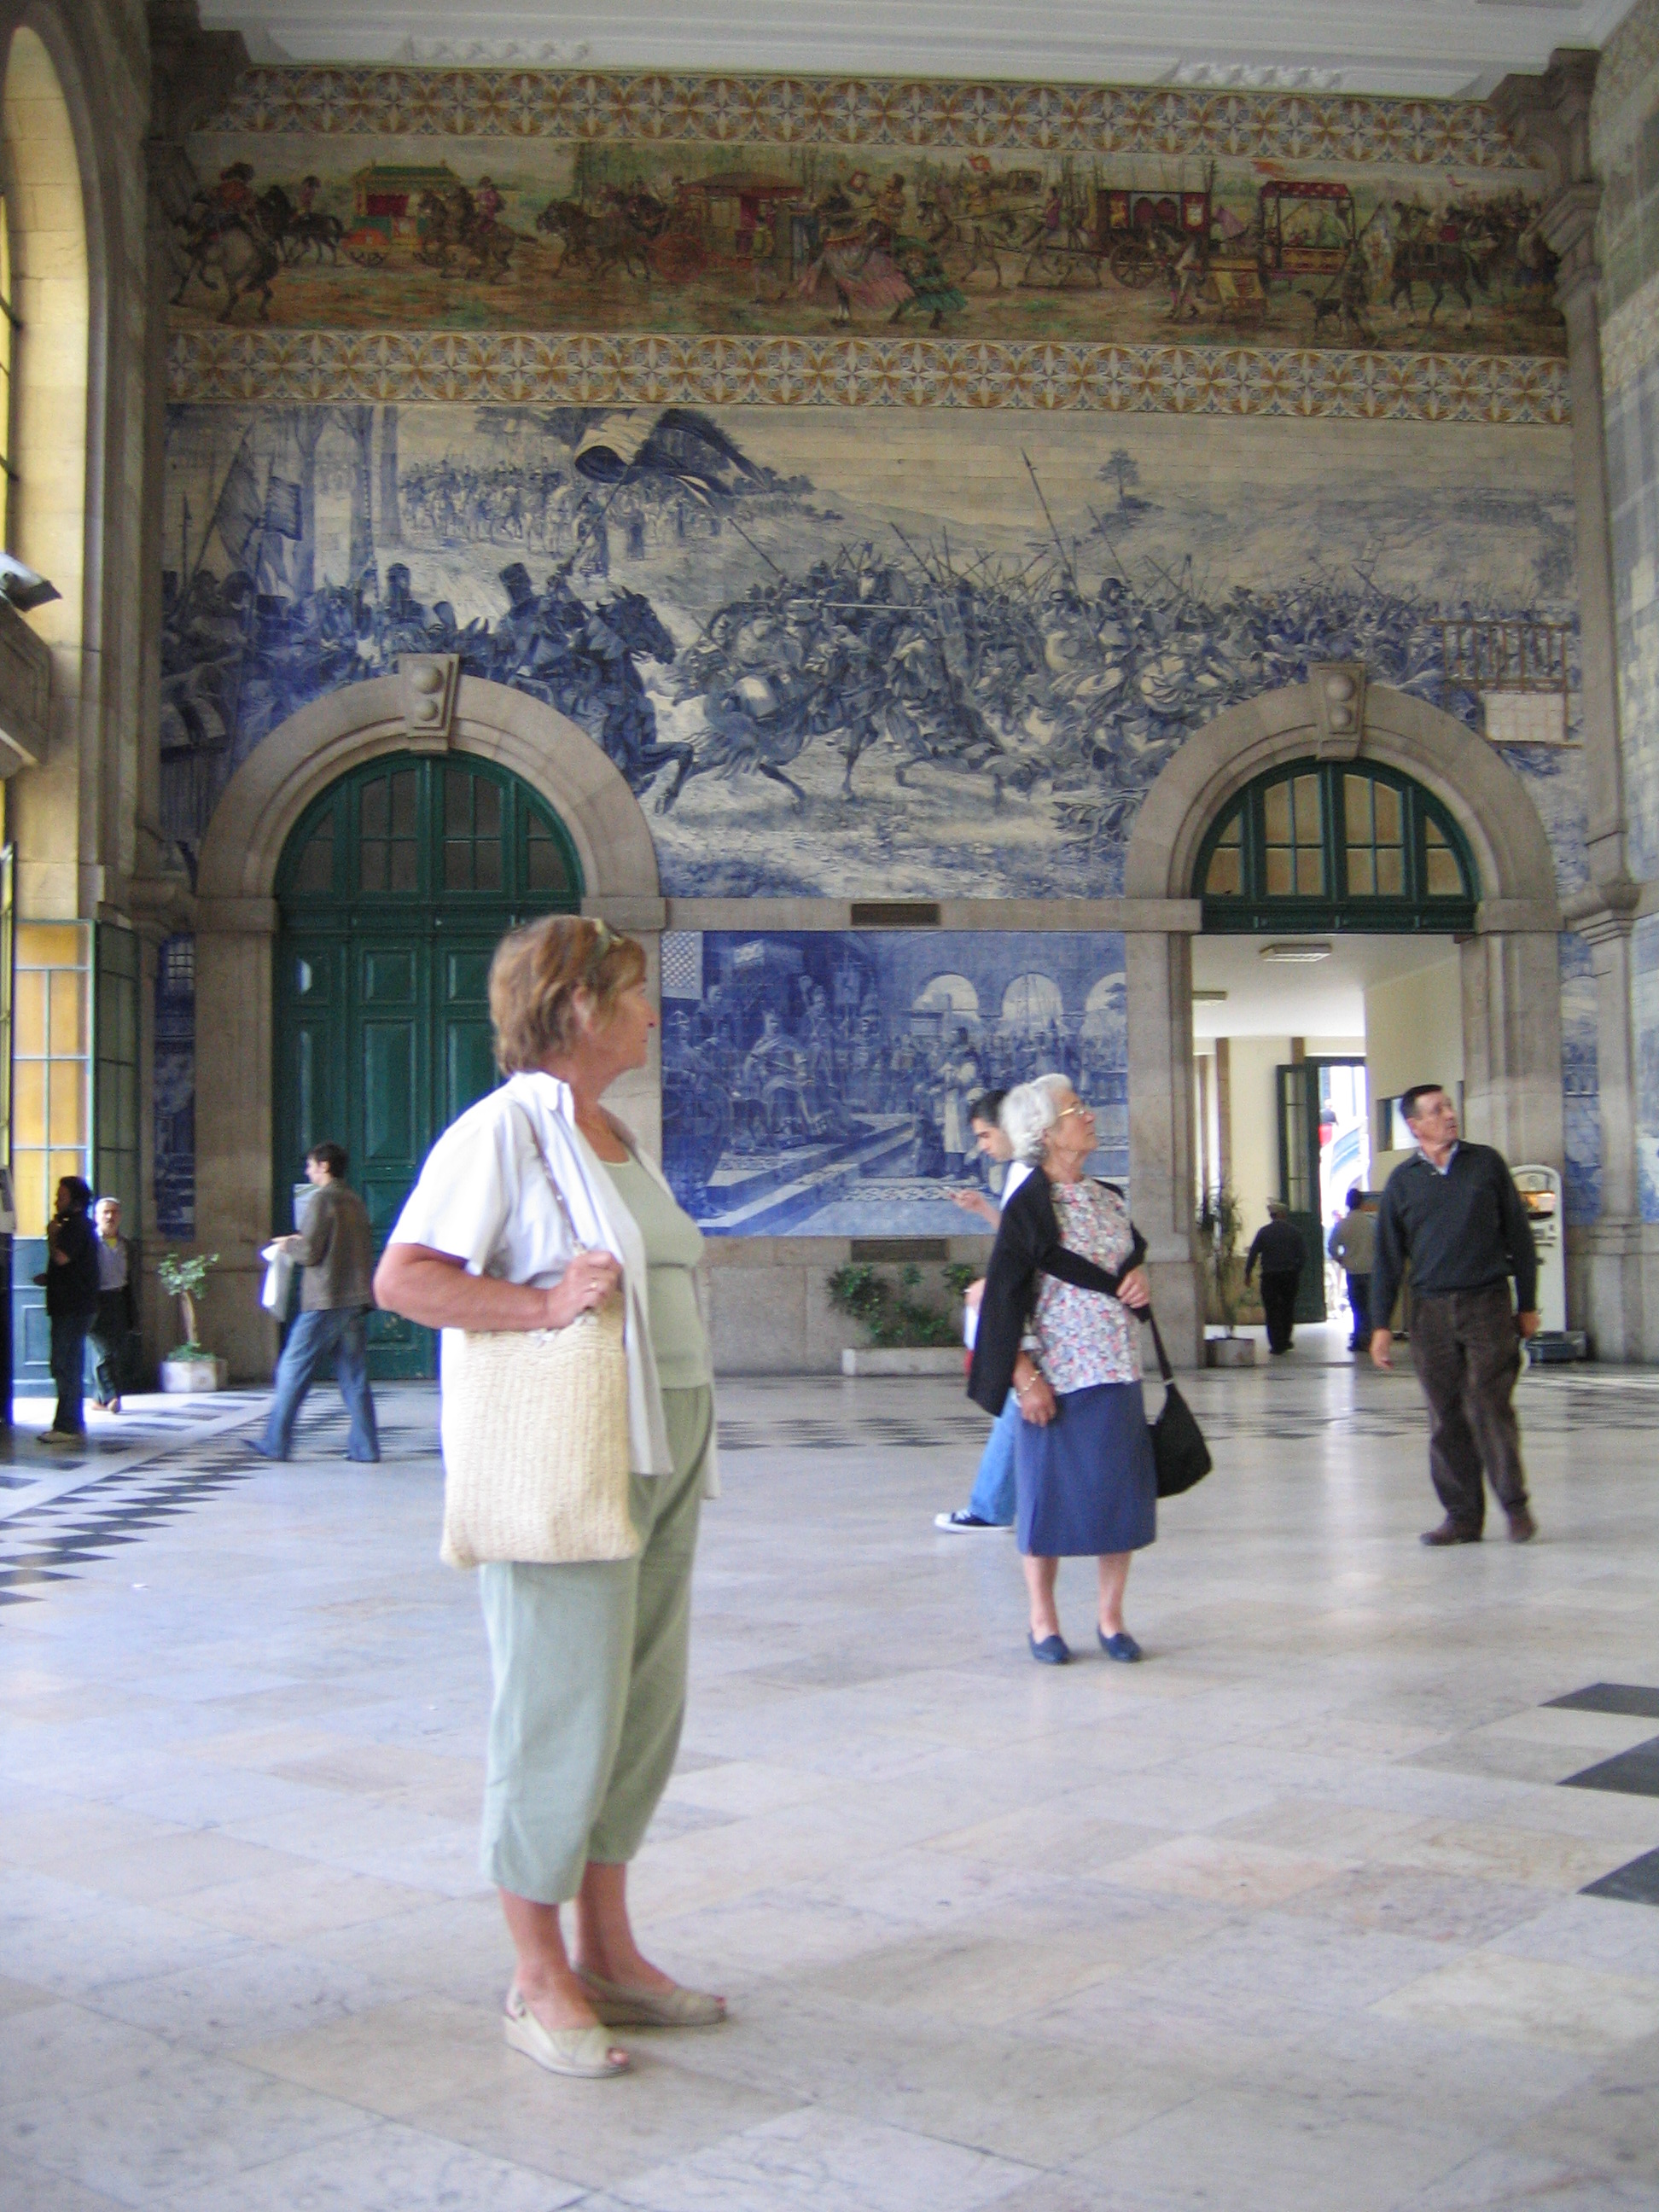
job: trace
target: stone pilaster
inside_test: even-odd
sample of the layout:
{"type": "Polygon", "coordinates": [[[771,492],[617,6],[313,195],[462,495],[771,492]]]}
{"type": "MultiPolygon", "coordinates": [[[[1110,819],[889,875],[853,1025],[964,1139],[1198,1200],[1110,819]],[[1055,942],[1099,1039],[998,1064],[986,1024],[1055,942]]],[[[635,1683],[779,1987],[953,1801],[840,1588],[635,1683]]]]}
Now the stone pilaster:
{"type": "Polygon", "coordinates": [[[1556,296],[1567,326],[1580,617],[1581,696],[1590,884],[1565,904],[1565,919],[1590,943],[1597,980],[1597,1043],[1602,1200],[1596,1224],[1575,1232],[1571,1273],[1574,1322],[1589,1328],[1601,1358],[1633,1359],[1646,1357],[1637,1170],[1630,940],[1640,892],[1629,873],[1603,392],[1596,228],[1602,190],[1591,165],[1590,109],[1599,56],[1591,52],[1561,50],[1540,77],[1510,76],[1499,86],[1492,102],[1514,141],[1544,174],[1547,191],[1538,229],[1558,261],[1556,296]]]}

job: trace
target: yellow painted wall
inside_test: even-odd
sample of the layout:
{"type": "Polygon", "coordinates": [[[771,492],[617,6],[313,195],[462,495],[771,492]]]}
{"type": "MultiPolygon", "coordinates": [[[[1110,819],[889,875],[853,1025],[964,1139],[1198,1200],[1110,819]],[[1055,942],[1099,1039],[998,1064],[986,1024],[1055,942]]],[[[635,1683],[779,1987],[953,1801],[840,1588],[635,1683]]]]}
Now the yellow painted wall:
{"type": "MultiPolygon", "coordinates": [[[[1400,1094],[1413,1085],[1426,1081],[1443,1082],[1455,1098],[1464,1073],[1460,959],[1450,947],[1445,959],[1431,968],[1366,990],[1366,1054],[1372,1102],[1400,1094]]],[[[1407,1152],[1390,1152],[1374,1155],[1371,1185],[1378,1189],[1407,1152]]]]}

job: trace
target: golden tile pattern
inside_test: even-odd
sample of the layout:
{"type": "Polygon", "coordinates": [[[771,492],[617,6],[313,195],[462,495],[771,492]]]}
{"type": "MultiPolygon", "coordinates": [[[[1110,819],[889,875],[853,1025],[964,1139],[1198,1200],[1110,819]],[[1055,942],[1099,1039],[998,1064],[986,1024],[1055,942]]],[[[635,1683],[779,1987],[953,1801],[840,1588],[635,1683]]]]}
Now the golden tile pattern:
{"type": "Polygon", "coordinates": [[[1318,162],[1523,169],[1527,167],[1485,103],[1322,94],[870,79],[577,72],[524,69],[255,67],[244,74],[228,107],[204,129],[219,131],[567,141],[643,141],[923,148],[1227,155],[1318,162]]]}
{"type": "Polygon", "coordinates": [[[1607,319],[1601,333],[1603,388],[1610,394],[1632,381],[1659,355],[1659,276],[1655,276],[1607,319]]]}
{"type": "Polygon", "coordinates": [[[767,337],[191,330],[175,331],[169,342],[169,398],[198,404],[419,402],[962,408],[1559,425],[1570,420],[1565,362],[1547,358],[1224,347],[1132,346],[858,337],[767,337]]]}

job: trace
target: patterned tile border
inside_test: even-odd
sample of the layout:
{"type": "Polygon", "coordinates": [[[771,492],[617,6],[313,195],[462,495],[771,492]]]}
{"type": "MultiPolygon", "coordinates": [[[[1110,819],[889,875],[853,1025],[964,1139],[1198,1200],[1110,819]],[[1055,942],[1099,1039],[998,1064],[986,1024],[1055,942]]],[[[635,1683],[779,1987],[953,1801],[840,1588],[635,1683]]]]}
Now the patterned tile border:
{"type": "Polygon", "coordinates": [[[524,69],[258,67],[244,74],[228,106],[206,130],[259,133],[747,143],[1228,155],[1310,162],[1522,169],[1527,167],[1485,103],[1355,96],[926,81],[573,72],[524,69]]]}
{"type": "Polygon", "coordinates": [[[169,397],[177,403],[281,404],[360,401],[953,408],[1346,418],[1559,426],[1570,419],[1565,362],[1539,357],[911,339],[746,337],[184,330],[169,343],[169,397]]]}
{"type": "Polygon", "coordinates": [[[1601,331],[1602,386],[1609,395],[1632,381],[1659,356],[1659,275],[1650,278],[1607,319],[1601,331]]]}

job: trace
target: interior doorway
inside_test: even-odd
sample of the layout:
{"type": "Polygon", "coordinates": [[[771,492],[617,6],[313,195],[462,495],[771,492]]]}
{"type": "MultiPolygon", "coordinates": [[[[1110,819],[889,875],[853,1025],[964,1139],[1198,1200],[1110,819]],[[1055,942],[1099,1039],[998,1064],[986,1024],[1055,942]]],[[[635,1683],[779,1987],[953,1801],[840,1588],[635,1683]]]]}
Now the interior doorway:
{"type": "Polygon", "coordinates": [[[1195,1200],[1224,1184],[1240,1202],[1243,1249],[1266,1219],[1269,1199],[1287,1205],[1307,1250],[1296,1310],[1297,1323],[1352,1323],[1344,1276],[1325,1254],[1329,1233],[1353,1188],[1376,1194],[1410,1146],[1397,1117],[1397,1098],[1414,1082],[1441,1080],[1456,1097],[1464,1073],[1461,947],[1451,936],[1337,934],[1267,940],[1231,934],[1199,936],[1193,945],[1195,1200]]]}

